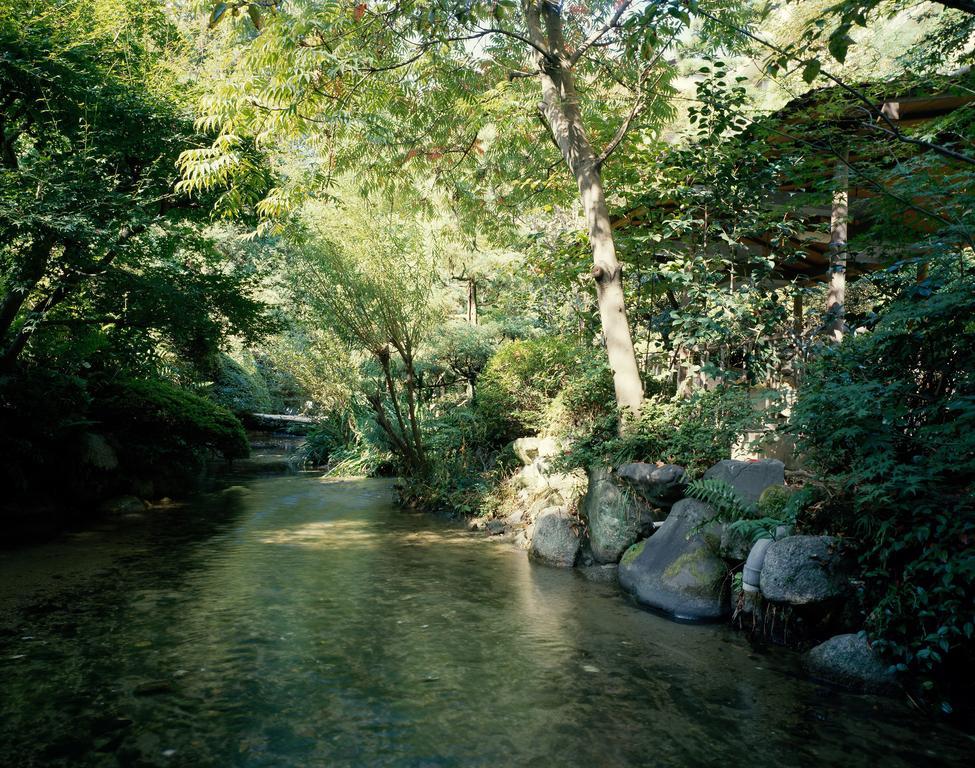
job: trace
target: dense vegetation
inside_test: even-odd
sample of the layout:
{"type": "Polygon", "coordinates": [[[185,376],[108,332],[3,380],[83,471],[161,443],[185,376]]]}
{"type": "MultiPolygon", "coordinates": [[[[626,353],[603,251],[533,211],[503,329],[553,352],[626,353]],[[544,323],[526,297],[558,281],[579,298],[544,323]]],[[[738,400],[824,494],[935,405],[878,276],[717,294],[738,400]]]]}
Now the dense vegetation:
{"type": "Polygon", "coordinates": [[[301,410],[319,418],[302,458],[336,472],[400,475],[403,503],[476,515],[490,512],[513,465],[512,440],[545,433],[565,443],[567,468],[637,460],[681,463],[696,477],[750,434],[797,441],[809,477],[805,491],[762,510],[769,524],[789,518],[800,530],[846,536],[860,553],[864,626],[893,666],[917,673],[920,699],[948,708],[973,660],[975,585],[975,424],[974,81],[968,69],[975,18],[968,3],[834,2],[590,2],[567,7],[549,2],[236,2],[200,3],[1,0],[0,10],[0,443],[12,510],[133,490],[153,496],[202,472],[208,457],[246,455],[246,440],[232,412],[301,410]],[[893,116],[891,103],[948,95],[953,107],[913,124],[893,116]],[[54,472],[65,480],[53,498],[43,480],[54,472]]]}

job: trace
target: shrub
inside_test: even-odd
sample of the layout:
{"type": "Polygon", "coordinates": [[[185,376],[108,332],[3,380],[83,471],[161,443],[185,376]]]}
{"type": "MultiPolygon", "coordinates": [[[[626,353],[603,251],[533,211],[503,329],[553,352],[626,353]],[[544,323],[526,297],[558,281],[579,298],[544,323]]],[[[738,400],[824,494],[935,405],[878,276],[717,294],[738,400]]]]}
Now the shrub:
{"type": "Polygon", "coordinates": [[[971,679],[975,627],[975,498],[975,286],[968,270],[958,270],[956,262],[920,284],[904,279],[900,293],[881,313],[871,332],[845,338],[842,344],[826,350],[810,367],[793,413],[792,428],[798,433],[799,443],[823,475],[836,482],[848,501],[849,519],[831,520],[834,530],[846,527],[859,540],[869,632],[875,644],[899,669],[917,672],[928,690],[940,690],[942,703],[951,695],[951,680],[971,679]]]}
{"type": "Polygon", "coordinates": [[[219,359],[215,379],[210,389],[210,396],[218,404],[236,413],[253,413],[268,412],[274,410],[272,399],[267,382],[252,356],[248,354],[245,360],[246,365],[226,354],[222,354],[219,359]]]}
{"type": "Polygon", "coordinates": [[[538,339],[510,341],[504,344],[492,355],[478,380],[476,403],[479,416],[483,421],[488,436],[498,445],[524,435],[533,434],[543,429],[547,404],[559,392],[575,363],[577,352],[574,346],[557,337],[543,337],[538,339]]]}
{"type": "Polygon", "coordinates": [[[158,495],[181,494],[197,486],[202,479],[207,459],[214,452],[229,460],[249,456],[249,444],[241,423],[231,412],[205,398],[161,381],[131,380],[111,385],[101,390],[93,403],[91,414],[99,429],[107,434],[120,448],[121,468],[124,474],[153,484],[153,492],[158,495]]]}
{"type": "Polygon", "coordinates": [[[385,442],[371,415],[347,410],[332,412],[308,434],[297,454],[298,459],[303,465],[318,466],[328,466],[330,474],[348,476],[373,476],[394,474],[396,469],[392,455],[386,447],[385,442]]]}
{"type": "Polygon", "coordinates": [[[407,478],[403,490],[404,497],[413,505],[470,515],[482,513],[485,499],[503,474],[513,468],[517,461],[512,451],[499,449],[488,434],[488,426],[477,409],[457,406],[424,424],[428,439],[429,471],[422,477],[407,478]]]}
{"type": "Polygon", "coordinates": [[[569,466],[587,467],[598,464],[608,464],[615,466],[634,461],[653,463],[659,461],[680,464],[693,476],[698,475],[713,464],[729,455],[733,445],[740,435],[760,418],[755,412],[746,389],[727,386],[710,391],[700,391],[685,399],[654,395],[645,400],[640,420],[622,435],[618,435],[618,419],[613,415],[600,420],[589,436],[577,442],[567,460],[569,466]]]}

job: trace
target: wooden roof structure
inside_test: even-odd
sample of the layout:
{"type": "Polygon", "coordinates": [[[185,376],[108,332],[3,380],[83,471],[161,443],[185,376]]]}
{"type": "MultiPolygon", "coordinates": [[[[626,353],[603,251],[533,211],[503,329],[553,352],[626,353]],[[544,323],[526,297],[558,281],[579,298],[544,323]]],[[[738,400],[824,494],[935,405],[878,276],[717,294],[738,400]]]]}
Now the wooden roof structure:
{"type": "MultiPolygon", "coordinates": [[[[870,120],[889,132],[915,127],[946,116],[975,102],[975,88],[950,87],[927,93],[917,87],[866,103],[854,101],[849,93],[837,86],[813,90],[791,101],[761,122],[776,126],[767,142],[769,156],[776,154],[793,142],[815,147],[815,143],[802,136],[807,125],[829,123],[860,135],[874,131],[865,121],[870,120]],[[847,98],[845,108],[837,112],[834,105],[838,95],[847,98]]],[[[801,212],[810,226],[792,242],[796,255],[792,261],[776,264],[776,276],[783,281],[805,284],[828,281],[830,272],[830,206],[826,200],[821,206],[803,206],[801,212]]],[[[855,174],[848,188],[849,204],[848,236],[851,240],[866,230],[869,222],[865,215],[869,200],[879,194],[876,189],[856,184],[855,174]]],[[[846,269],[847,277],[851,279],[883,267],[883,255],[868,248],[849,253],[846,269]]],[[[743,240],[739,245],[754,254],[766,256],[777,250],[772,243],[772,232],[743,240]]],[[[645,205],[617,217],[613,222],[613,229],[639,226],[651,211],[645,205]]],[[[805,191],[793,185],[783,185],[769,195],[769,204],[786,204],[799,192],[805,191]]],[[[827,148],[822,148],[823,170],[831,175],[837,161],[827,148]]],[[[970,73],[966,70],[950,79],[971,81],[970,73]]],[[[867,85],[854,90],[867,90],[867,85]]],[[[665,209],[674,207],[663,203],[665,209]]]]}

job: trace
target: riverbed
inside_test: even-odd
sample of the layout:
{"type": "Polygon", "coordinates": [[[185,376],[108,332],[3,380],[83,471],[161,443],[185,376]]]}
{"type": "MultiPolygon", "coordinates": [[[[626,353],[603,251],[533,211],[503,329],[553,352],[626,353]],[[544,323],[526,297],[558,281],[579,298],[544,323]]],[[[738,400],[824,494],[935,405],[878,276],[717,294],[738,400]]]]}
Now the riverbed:
{"type": "Polygon", "coordinates": [[[975,741],[956,731],[926,721],[900,701],[841,693],[803,678],[796,654],[783,649],[758,649],[728,627],[677,624],[629,605],[613,584],[589,582],[577,572],[531,565],[523,551],[444,520],[395,508],[391,481],[335,480],[307,474],[256,478],[194,501],[117,519],[46,545],[0,553],[0,766],[809,766],[924,766],[969,764],[975,741]]]}

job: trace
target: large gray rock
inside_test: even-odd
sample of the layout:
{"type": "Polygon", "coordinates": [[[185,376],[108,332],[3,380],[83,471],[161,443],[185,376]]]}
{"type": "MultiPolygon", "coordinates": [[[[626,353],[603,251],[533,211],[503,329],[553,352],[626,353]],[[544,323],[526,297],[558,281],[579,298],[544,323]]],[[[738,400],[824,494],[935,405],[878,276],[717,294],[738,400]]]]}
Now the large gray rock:
{"type": "Polygon", "coordinates": [[[683,497],[688,480],[685,470],[680,466],[672,464],[658,466],[641,462],[636,462],[622,465],[617,471],[617,475],[626,482],[649,503],[659,507],[669,507],[683,497]]]}
{"type": "Polygon", "coordinates": [[[841,541],[835,537],[823,536],[799,535],[786,537],[771,544],[767,552],[761,571],[760,586],[763,596],[769,601],[800,605],[822,602],[842,597],[848,590],[853,564],[841,541]]]}
{"type": "Polygon", "coordinates": [[[860,634],[845,634],[836,636],[813,648],[805,655],[804,660],[807,670],[812,677],[855,691],[884,694],[894,693],[897,688],[895,673],[874,653],[864,636],[860,634]]]}
{"type": "Polygon", "coordinates": [[[698,531],[699,526],[716,514],[711,506],[693,499],[685,499],[676,503],[666,520],[655,534],[633,546],[624,555],[619,566],[619,580],[622,587],[635,596],[640,603],[671,614],[678,618],[694,620],[709,620],[718,619],[730,613],[728,572],[723,560],[717,554],[721,525],[712,522],[698,531]]]}
{"type": "Polygon", "coordinates": [[[616,481],[610,468],[597,468],[590,471],[588,488],[581,507],[581,513],[587,523],[590,546],[594,559],[601,563],[616,563],[625,551],[640,538],[652,532],[653,520],[650,508],[631,493],[627,493],[616,481]]]}
{"type": "Polygon", "coordinates": [[[527,466],[539,459],[547,459],[559,453],[559,445],[553,437],[523,437],[515,440],[512,447],[516,455],[523,465],[527,466]]]}
{"type": "Polygon", "coordinates": [[[102,502],[98,506],[98,510],[101,514],[112,515],[124,515],[144,512],[148,506],[144,501],[133,495],[124,495],[111,498],[102,502]]]}
{"type": "Polygon", "coordinates": [[[781,461],[769,459],[754,461],[744,461],[727,459],[719,462],[705,472],[703,477],[707,479],[714,478],[731,485],[746,504],[755,504],[764,490],[771,485],[784,485],[784,465],[781,461]]]}
{"type": "Polygon", "coordinates": [[[578,555],[580,543],[577,531],[578,521],[563,508],[551,507],[541,512],[534,524],[529,552],[530,560],[557,567],[572,567],[578,555]]]}

